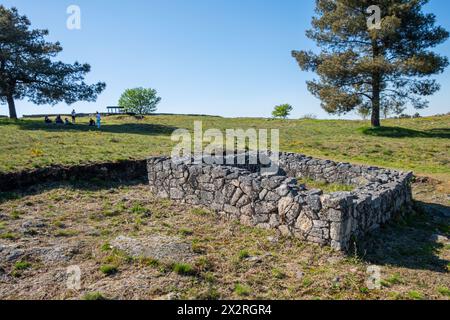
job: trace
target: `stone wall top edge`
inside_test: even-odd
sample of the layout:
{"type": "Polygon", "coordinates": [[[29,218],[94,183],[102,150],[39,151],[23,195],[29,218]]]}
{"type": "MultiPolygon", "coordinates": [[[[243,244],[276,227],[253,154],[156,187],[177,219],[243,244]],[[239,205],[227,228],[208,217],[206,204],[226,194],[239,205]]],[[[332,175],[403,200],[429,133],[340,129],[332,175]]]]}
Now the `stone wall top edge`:
{"type": "MultiPolygon", "coordinates": [[[[281,161],[286,160],[291,160],[285,158],[296,158],[300,160],[306,164],[310,162],[323,165],[333,165],[338,167],[361,168],[365,173],[380,174],[385,174],[397,176],[405,176],[408,178],[413,175],[413,171],[402,171],[391,169],[374,166],[362,165],[358,164],[354,164],[347,162],[342,162],[324,159],[318,158],[313,157],[302,154],[286,152],[279,152],[279,158],[281,161]]],[[[154,156],[152,157],[148,157],[146,161],[162,161],[171,160],[171,157],[167,156],[154,156]]],[[[189,160],[193,161],[196,159],[192,156],[189,160]]],[[[234,167],[229,165],[224,164],[220,166],[227,166],[234,167]]],[[[234,156],[242,155],[242,153],[238,153],[234,156]]],[[[262,152],[259,154],[266,154],[268,153],[262,152]]],[[[209,164],[203,164],[207,166],[209,164]]]]}

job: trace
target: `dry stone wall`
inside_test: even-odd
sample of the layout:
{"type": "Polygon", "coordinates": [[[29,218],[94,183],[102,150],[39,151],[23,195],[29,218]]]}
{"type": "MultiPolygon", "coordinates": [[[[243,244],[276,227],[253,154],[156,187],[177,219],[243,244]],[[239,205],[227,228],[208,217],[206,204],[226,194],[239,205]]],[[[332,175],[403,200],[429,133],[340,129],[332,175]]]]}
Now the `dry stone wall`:
{"type": "Polygon", "coordinates": [[[205,206],[230,219],[236,219],[247,225],[270,229],[277,229],[284,235],[291,235],[307,241],[329,246],[344,251],[350,248],[352,242],[390,220],[397,213],[410,206],[412,201],[410,182],[413,174],[390,170],[349,164],[311,158],[303,155],[282,152],[279,157],[279,173],[271,175],[261,175],[259,165],[217,165],[176,162],[166,157],[148,158],[147,167],[150,187],[157,196],[195,205],[205,206]],[[336,192],[327,194],[319,190],[307,190],[305,186],[298,183],[296,178],[308,178],[330,183],[343,183],[355,186],[352,192],[336,192]]]}

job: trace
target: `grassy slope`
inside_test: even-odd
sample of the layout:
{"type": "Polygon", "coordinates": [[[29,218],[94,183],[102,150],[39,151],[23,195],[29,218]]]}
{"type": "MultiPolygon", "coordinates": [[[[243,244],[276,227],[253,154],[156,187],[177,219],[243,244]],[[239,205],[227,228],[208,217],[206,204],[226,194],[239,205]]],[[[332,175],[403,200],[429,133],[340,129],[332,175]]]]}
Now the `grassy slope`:
{"type": "MultiPolygon", "coordinates": [[[[414,196],[426,214],[413,214],[410,218],[388,225],[367,239],[367,249],[355,256],[343,256],[324,248],[291,239],[277,238],[274,232],[245,227],[231,221],[219,221],[215,216],[201,215],[191,208],[152,197],[145,185],[93,187],[91,183],[84,185],[43,186],[27,193],[0,195],[0,244],[25,248],[30,253],[17,262],[0,261],[0,272],[5,272],[8,281],[0,288],[0,299],[82,298],[87,293],[99,292],[108,298],[124,298],[157,299],[176,292],[180,298],[318,299],[449,299],[449,244],[435,242],[434,235],[449,236],[448,219],[437,213],[448,209],[448,196],[433,183],[422,183],[420,179],[414,186],[414,196]],[[192,275],[181,275],[152,261],[136,260],[105,249],[105,244],[119,236],[144,237],[150,234],[157,234],[181,237],[198,250],[198,256],[192,266],[196,272],[192,275]],[[61,245],[74,246],[78,250],[69,263],[80,265],[83,273],[83,290],[79,293],[67,291],[64,281],[55,281],[54,271],[66,270],[67,262],[46,263],[33,248],[48,247],[55,251],[61,245]],[[380,290],[368,290],[366,268],[373,264],[381,267],[382,286],[380,290]],[[23,224],[30,221],[44,222],[43,227],[24,234],[23,224]],[[117,274],[108,277],[99,270],[107,264],[117,268],[117,274]],[[152,216],[141,216],[133,210],[137,206],[148,209],[152,216]],[[244,254],[261,257],[260,263],[245,258],[244,254]]],[[[210,117],[156,116],[143,120],[107,118],[101,131],[84,126],[66,127],[47,126],[36,120],[18,121],[0,120],[0,171],[13,171],[50,165],[113,160],[169,153],[173,144],[169,138],[174,128],[193,128],[193,120],[202,120],[205,128],[279,128],[281,132],[281,146],[283,150],[304,153],[320,157],[411,170],[436,177],[448,184],[450,180],[450,117],[385,121],[382,130],[371,131],[366,122],[309,120],[271,121],[263,119],[227,119],[210,117]]]]}
{"type": "Polygon", "coordinates": [[[46,126],[41,120],[29,119],[16,122],[0,118],[0,171],[8,172],[54,164],[71,164],[132,158],[143,158],[150,155],[169,154],[173,145],[170,136],[175,128],[185,128],[192,129],[194,121],[199,120],[203,121],[203,129],[214,128],[224,129],[243,128],[280,128],[280,142],[282,151],[299,152],[314,156],[342,161],[348,161],[414,171],[419,174],[431,175],[442,181],[450,181],[450,116],[417,119],[395,120],[387,120],[382,123],[387,127],[374,131],[370,129],[367,122],[360,121],[294,120],[271,120],[252,118],[239,118],[233,119],[210,117],[173,116],[153,116],[140,121],[127,117],[109,117],[104,119],[105,126],[100,131],[86,126],[87,118],[79,119],[83,125],[67,127],[46,126]]]}

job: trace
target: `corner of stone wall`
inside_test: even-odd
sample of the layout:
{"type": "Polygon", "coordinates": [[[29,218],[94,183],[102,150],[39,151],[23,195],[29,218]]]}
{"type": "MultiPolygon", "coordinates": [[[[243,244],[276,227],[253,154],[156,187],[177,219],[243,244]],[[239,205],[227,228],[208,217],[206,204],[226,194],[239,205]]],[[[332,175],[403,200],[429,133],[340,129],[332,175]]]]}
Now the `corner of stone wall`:
{"type": "Polygon", "coordinates": [[[347,250],[350,241],[352,229],[352,218],[353,202],[355,198],[354,194],[350,192],[337,192],[329,194],[324,194],[321,198],[323,209],[323,220],[328,221],[329,223],[329,245],[333,248],[340,251],[347,250]]]}

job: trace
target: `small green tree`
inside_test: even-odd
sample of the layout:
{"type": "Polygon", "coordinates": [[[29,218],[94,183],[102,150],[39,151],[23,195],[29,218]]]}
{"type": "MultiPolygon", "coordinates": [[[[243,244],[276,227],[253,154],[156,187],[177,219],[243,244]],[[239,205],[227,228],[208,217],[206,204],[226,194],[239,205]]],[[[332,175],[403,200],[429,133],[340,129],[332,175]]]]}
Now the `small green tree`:
{"type": "Polygon", "coordinates": [[[54,43],[48,42],[44,39],[48,34],[48,30],[30,29],[31,24],[26,16],[20,16],[16,8],[8,9],[0,4],[0,102],[8,105],[10,118],[17,119],[15,100],[27,99],[36,104],[54,104],[63,101],[69,104],[79,101],[95,101],[97,97],[107,86],[101,82],[91,85],[84,83],[84,77],[90,70],[90,65],[81,63],[67,64],[53,60],[62,49],[58,42],[54,43]]]}
{"type": "Polygon", "coordinates": [[[275,106],[273,113],[272,111],[272,116],[275,118],[280,118],[285,119],[289,116],[293,109],[293,108],[291,105],[287,104],[283,104],[281,105],[275,106]]]}
{"type": "Polygon", "coordinates": [[[161,101],[161,98],[157,96],[157,91],[153,89],[149,88],[136,88],[132,89],[127,89],[122,95],[119,100],[119,106],[124,108],[124,111],[128,113],[134,113],[139,115],[143,115],[153,113],[157,108],[158,103],[161,101]]]}

